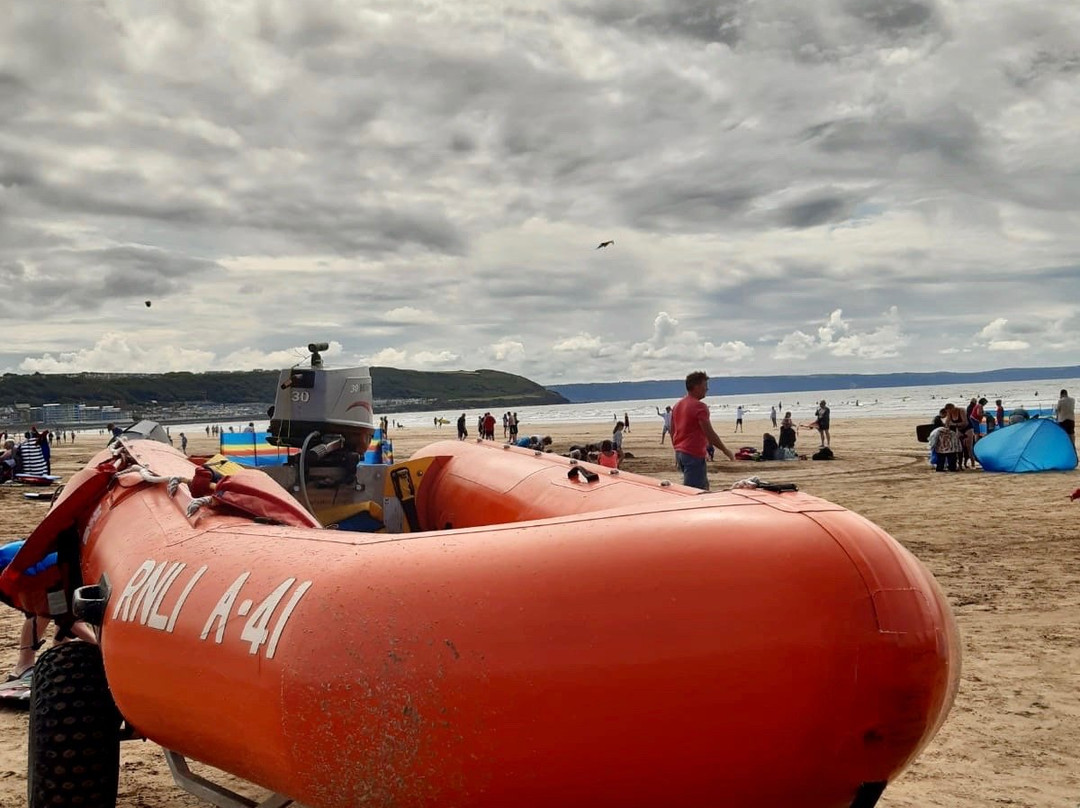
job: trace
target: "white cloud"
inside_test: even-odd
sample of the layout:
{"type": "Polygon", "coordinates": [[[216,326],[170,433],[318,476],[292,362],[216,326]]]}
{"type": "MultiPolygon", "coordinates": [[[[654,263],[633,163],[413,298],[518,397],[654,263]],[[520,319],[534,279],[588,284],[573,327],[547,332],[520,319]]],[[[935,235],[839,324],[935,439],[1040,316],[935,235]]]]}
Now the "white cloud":
{"type": "Polygon", "coordinates": [[[778,359],[806,359],[815,355],[827,355],[835,357],[854,357],[862,359],[885,359],[898,356],[911,340],[903,331],[898,310],[894,305],[882,315],[885,322],[869,330],[857,331],[843,318],[841,309],[833,310],[813,336],[797,331],[785,335],[777,345],[772,357],[778,359]]]}
{"type": "Polygon", "coordinates": [[[595,355],[600,355],[604,348],[604,342],[598,337],[584,332],[553,343],[552,350],[559,353],[568,353],[583,352],[595,355]]]}
{"type": "Polygon", "coordinates": [[[115,373],[166,372],[173,371],[192,371],[206,369],[215,357],[211,351],[175,346],[149,348],[142,346],[136,338],[123,334],[111,332],[102,336],[92,347],[56,354],[46,353],[40,357],[24,359],[18,369],[23,372],[62,373],[94,372],[115,373]]]}
{"type": "Polygon", "coordinates": [[[421,369],[445,369],[458,366],[462,357],[458,354],[450,351],[421,351],[413,355],[411,364],[421,369]]]}
{"type": "Polygon", "coordinates": [[[741,340],[727,341],[716,343],[703,337],[696,331],[680,327],[680,321],[665,312],[660,312],[653,321],[652,335],[646,340],[632,344],[629,348],[629,355],[638,369],[651,365],[658,370],[666,366],[699,365],[704,362],[720,362],[726,364],[734,364],[750,360],[754,354],[754,349],[741,340]]]}
{"type": "Polygon", "coordinates": [[[999,337],[1007,332],[1009,321],[1005,318],[997,318],[982,328],[975,337],[979,339],[992,340],[999,337]]]}
{"type": "Polygon", "coordinates": [[[378,366],[401,367],[406,366],[408,356],[405,351],[389,348],[387,348],[370,355],[361,358],[362,363],[369,366],[378,366]]]}
{"type": "Polygon", "coordinates": [[[653,335],[650,341],[653,346],[657,348],[663,348],[669,339],[676,333],[678,326],[678,321],[670,316],[667,312],[661,311],[654,320],[654,326],[653,335]]]}
{"type": "Polygon", "coordinates": [[[815,338],[800,331],[796,331],[784,336],[777,345],[773,353],[773,358],[780,360],[794,359],[799,360],[807,358],[815,349],[818,345],[815,338]]]}
{"type": "Polygon", "coordinates": [[[489,346],[487,353],[489,356],[498,362],[508,362],[517,361],[523,359],[526,355],[524,343],[511,339],[506,340],[502,340],[489,346]]]}
{"type": "Polygon", "coordinates": [[[430,324],[438,320],[433,313],[409,306],[402,306],[391,309],[384,313],[383,318],[384,322],[411,325],[419,325],[430,324]]]}
{"type": "MultiPolygon", "coordinates": [[[[268,369],[286,368],[309,362],[311,354],[306,345],[292,347],[276,351],[262,352],[251,349],[243,349],[231,353],[215,363],[216,369],[227,370],[238,370],[255,368],[268,369]]],[[[326,365],[336,364],[335,360],[341,359],[344,353],[341,343],[330,341],[328,349],[319,352],[326,365]]]]}

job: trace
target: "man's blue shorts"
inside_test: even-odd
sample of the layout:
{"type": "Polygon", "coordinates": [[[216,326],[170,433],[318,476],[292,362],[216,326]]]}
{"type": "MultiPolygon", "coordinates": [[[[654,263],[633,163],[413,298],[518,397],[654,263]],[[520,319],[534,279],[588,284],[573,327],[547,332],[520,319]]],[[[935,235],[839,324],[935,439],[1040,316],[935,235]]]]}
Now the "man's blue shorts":
{"type": "Polygon", "coordinates": [[[696,488],[706,491],[710,490],[707,474],[706,459],[692,456],[683,452],[676,451],[677,467],[683,472],[683,485],[696,488]]]}

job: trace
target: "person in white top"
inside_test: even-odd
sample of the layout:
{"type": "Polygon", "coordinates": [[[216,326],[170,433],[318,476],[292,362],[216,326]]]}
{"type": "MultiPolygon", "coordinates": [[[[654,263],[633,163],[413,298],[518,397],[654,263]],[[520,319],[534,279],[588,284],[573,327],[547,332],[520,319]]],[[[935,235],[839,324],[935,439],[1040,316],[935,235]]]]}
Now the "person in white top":
{"type": "Polygon", "coordinates": [[[1073,398],[1067,394],[1067,390],[1063,389],[1060,392],[1060,397],[1054,408],[1054,416],[1055,420],[1067,433],[1075,446],[1075,402],[1073,398]]]}
{"type": "Polygon", "coordinates": [[[743,417],[744,409],[742,405],[738,405],[736,409],[736,418],[735,433],[743,431],[743,417]]]}
{"type": "Polygon", "coordinates": [[[663,413],[656,407],[657,414],[663,419],[663,425],[660,443],[664,443],[665,436],[669,435],[671,431],[671,417],[672,409],[669,404],[663,413]]]}

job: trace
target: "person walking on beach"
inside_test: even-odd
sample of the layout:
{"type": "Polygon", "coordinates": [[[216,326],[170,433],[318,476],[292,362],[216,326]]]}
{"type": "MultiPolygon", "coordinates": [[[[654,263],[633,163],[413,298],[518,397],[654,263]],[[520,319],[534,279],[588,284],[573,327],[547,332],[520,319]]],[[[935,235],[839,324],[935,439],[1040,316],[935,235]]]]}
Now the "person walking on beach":
{"type": "Polygon", "coordinates": [[[736,419],[735,428],[734,432],[737,433],[743,431],[743,417],[744,409],[742,405],[738,405],[736,409],[736,419]]]}
{"type": "Polygon", "coordinates": [[[672,408],[669,404],[666,408],[664,412],[660,412],[659,407],[656,407],[657,414],[663,419],[662,433],[660,443],[663,446],[665,438],[671,431],[671,426],[672,408]]]}
{"type": "Polygon", "coordinates": [[[729,460],[734,460],[734,455],[724,444],[711,425],[708,406],[703,402],[708,390],[708,375],[703,371],[694,371],[687,376],[685,382],[687,393],[672,409],[672,442],[675,449],[678,468],[683,472],[683,485],[709,491],[706,462],[709,447],[713,446],[726,455],[729,460]]]}
{"type": "Polygon", "coordinates": [[[181,449],[184,454],[187,454],[188,439],[184,432],[180,432],[179,434],[181,445],[181,449]]]}
{"type": "Polygon", "coordinates": [[[1064,430],[1067,433],[1075,448],[1075,403],[1074,398],[1068,395],[1067,390],[1063,389],[1060,392],[1060,397],[1054,408],[1054,419],[1064,430]]]}
{"type": "Polygon", "coordinates": [[[770,416],[771,422],[774,429],[777,427],[777,409],[775,405],[771,406],[770,416]]]}
{"type": "Polygon", "coordinates": [[[466,414],[463,412],[457,420],[457,434],[458,440],[463,440],[467,437],[466,420],[466,414]]]}
{"type": "Polygon", "coordinates": [[[822,448],[830,445],[830,437],[829,433],[831,416],[831,412],[825,400],[821,400],[815,414],[815,424],[819,431],[822,448]]]}

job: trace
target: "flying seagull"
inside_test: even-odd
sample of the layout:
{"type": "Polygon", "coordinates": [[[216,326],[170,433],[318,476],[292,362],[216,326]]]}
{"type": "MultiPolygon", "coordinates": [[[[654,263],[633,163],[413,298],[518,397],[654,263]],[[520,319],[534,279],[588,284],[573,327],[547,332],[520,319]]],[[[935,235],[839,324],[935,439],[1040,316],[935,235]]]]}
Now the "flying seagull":
{"type": "Polygon", "coordinates": [[[604,241],[599,244],[596,249],[604,248],[615,244],[615,240],[607,240],[609,241],[604,241]]]}

